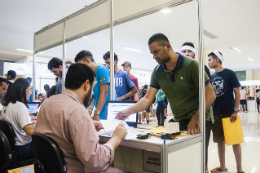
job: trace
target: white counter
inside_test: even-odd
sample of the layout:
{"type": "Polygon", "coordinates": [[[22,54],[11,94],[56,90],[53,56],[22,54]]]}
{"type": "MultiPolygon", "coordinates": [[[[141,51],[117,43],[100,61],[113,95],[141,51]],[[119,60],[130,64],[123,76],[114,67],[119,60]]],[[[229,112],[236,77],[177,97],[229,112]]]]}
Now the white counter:
{"type": "MultiPolygon", "coordinates": [[[[126,171],[137,173],[146,173],[151,172],[151,168],[155,172],[168,173],[179,172],[184,173],[197,172],[201,172],[201,158],[202,154],[201,150],[202,140],[200,133],[199,135],[180,137],[174,140],[166,140],[165,145],[163,139],[152,136],[150,139],[140,140],[136,139],[128,140],[123,140],[118,147],[115,152],[114,167],[126,171]],[[153,157],[154,163],[152,160],[153,157]],[[148,160],[151,159],[151,162],[148,160]]],[[[106,136],[100,136],[100,142],[106,142],[111,138],[106,136]]]]}

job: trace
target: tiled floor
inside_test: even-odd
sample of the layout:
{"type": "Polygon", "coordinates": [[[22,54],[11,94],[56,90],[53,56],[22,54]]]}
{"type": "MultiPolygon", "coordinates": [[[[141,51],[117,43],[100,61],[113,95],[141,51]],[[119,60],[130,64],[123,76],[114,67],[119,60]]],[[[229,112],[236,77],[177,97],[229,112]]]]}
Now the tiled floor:
{"type": "MultiPolygon", "coordinates": [[[[245,143],[241,144],[242,152],[242,164],[243,170],[247,173],[260,173],[260,115],[256,112],[249,112],[247,113],[239,113],[239,115],[241,119],[241,121],[244,137],[245,143]]],[[[211,135],[211,137],[209,147],[209,159],[208,166],[209,164],[209,169],[219,166],[218,154],[217,149],[217,144],[213,142],[212,137],[211,135]]],[[[236,173],[236,165],[235,158],[233,153],[232,146],[227,146],[226,149],[226,165],[228,169],[229,170],[225,172],[232,173],[236,173]]],[[[157,125],[156,118],[154,117],[149,117],[154,121],[147,124],[146,121],[143,121],[143,124],[138,125],[139,128],[149,129],[153,128],[157,125]]],[[[172,116],[168,116],[168,119],[172,118],[172,116]]]]}
{"type": "MultiPolygon", "coordinates": [[[[242,152],[242,166],[243,170],[247,173],[260,173],[260,115],[256,112],[250,112],[246,113],[239,113],[240,118],[245,142],[241,144],[242,152]]],[[[209,164],[209,169],[219,166],[218,154],[217,149],[217,144],[212,141],[212,135],[211,138],[209,146],[209,159],[208,166],[209,164]]],[[[226,166],[229,170],[225,172],[233,173],[236,173],[236,165],[235,158],[233,153],[232,146],[227,146],[226,149],[226,166]]]]}

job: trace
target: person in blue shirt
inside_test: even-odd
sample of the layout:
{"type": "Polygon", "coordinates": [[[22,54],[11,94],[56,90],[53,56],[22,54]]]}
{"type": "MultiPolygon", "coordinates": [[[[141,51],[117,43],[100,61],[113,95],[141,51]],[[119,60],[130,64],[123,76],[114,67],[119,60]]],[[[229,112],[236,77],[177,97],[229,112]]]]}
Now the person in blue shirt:
{"type": "MultiPolygon", "coordinates": [[[[131,96],[135,95],[138,91],[135,85],[131,79],[128,73],[127,73],[120,69],[119,68],[117,64],[118,64],[118,58],[116,54],[114,54],[114,80],[117,97],[117,100],[120,101],[131,101],[131,96]]],[[[110,53],[109,51],[103,55],[103,58],[105,62],[107,67],[110,68],[110,53]]]]}
{"type": "MultiPolygon", "coordinates": [[[[83,50],[77,54],[75,58],[75,62],[82,63],[87,65],[95,72],[96,76],[96,82],[93,91],[94,91],[94,95],[93,96],[95,100],[95,108],[94,113],[93,120],[106,119],[107,107],[107,103],[110,99],[110,73],[109,69],[105,66],[101,65],[98,65],[95,61],[91,52],[86,50],[83,50]]],[[[115,96],[115,101],[116,99],[116,94],[115,96]]]]}
{"type": "MultiPolygon", "coordinates": [[[[33,102],[33,95],[32,92],[28,100],[26,101],[29,102],[33,102]]],[[[35,88],[35,100],[39,99],[38,98],[38,94],[35,88]]],[[[30,85],[32,82],[32,78],[30,77],[25,78],[30,82],[30,85]]],[[[31,90],[33,91],[33,87],[31,85],[31,90]]]]}
{"type": "MultiPolygon", "coordinates": [[[[240,99],[240,84],[236,75],[231,69],[223,68],[222,63],[224,59],[223,55],[217,50],[212,52],[208,55],[209,59],[208,60],[208,64],[210,68],[215,70],[215,72],[212,76],[211,83],[214,90],[216,94],[216,99],[212,106],[213,107],[214,121],[213,130],[212,128],[213,136],[213,142],[217,143],[219,156],[220,166],[212,169],[211,172],[216,172],[227,171],[225,163],[225,139],[223,129],[222,118],[230,118],[231,122],[235,122],[237,118],[239,109],[240,99]]],[[[242,169],[242,164],[241,147],[240,143],[235,145],[232,145],[234,154],[236,159],[237,169],[237,173],[245,173],[242,169]]]]}

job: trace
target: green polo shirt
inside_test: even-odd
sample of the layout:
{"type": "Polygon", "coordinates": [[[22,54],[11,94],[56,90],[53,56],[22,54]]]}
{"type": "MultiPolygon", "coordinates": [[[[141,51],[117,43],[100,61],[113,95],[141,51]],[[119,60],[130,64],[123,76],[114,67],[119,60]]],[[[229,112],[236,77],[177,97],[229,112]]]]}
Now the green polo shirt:
{"type": "MultiPolygon", "coordinates": [[[[173,71],[166,70],[166,66],[164,64],[156,66],[152,74],[150,86],[157,89],[163,88],[162,89],[166,95],[166,96],[169,101],[171,109],[173,113],[175,121],[178,121],[182,119],[191,119],[191,118],[199,108],[199,66],[197,61],[189,57],[183,56],[177,53],[179,55],[177,61],[176,66],[173,71]]],[[[211,120],[213,123],[213,112],[211,107],[206,114],[206,120],[209,121],[211,120]]],[[[209,82],[209,78],[205,72],[205,80],[207,85],[209,82]]]]}

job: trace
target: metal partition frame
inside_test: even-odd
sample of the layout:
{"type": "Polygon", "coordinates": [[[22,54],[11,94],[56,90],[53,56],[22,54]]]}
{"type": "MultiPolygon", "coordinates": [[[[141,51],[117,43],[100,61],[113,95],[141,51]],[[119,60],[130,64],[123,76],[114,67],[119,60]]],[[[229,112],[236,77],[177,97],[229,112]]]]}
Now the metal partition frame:
{"type": "MultiPolygon", "coordinates": [[[[97,32],[110,27],[110,50],[111,68],[110,73],[111,79],[110,86],[111,94],[110,96],[112,101],[114,98],[114,90],[113,92],[114,84],[114,64],[113,47],[114,34],[113,29],[114,26],[120,24],[142,17],[159,11],[160,10],[167,7],[172,7],[180,5],[194,0],[172,0],[162,4],[158,5],[152,6],[148,9],[144,9],[137,13],[126,15],[126,16],[115,21],[113,13],[114,13],[114,6],[115,0],[99,0],[99,1],[66,17],[63,19],[39,31],[34,34],[34,39],[33,62],[33,91],[35,91],[36,77],[36,73],[35,69],[36,63],[36,53],[45,50],[58,46],[62,44],[63,46],[63,73],[62,77],[63,87],[65,82],[65,71],[66,49],[66,43],[77,39],[85,35],[97,32]],[[66,39],[66,22],[73,17],[77,16],[87,11],[97,7],[103,3],[109,1],[110,1],[109,7],[111,12],[110,21],[109,23],[102,25],[91,30],[85,31],[74,36],[66,39]],[[36,47],[37,39],[37,35],[48,31],[56,26],[61,25],[59,24],[63,23],[62,32],[61,30],[63,36],[62,40],[58,40],[50,45],[45,45],[44,47],[37,49],[36,47]]],[[[200,96],[199,100],[200,118],[200,123],[202,138],[203,145],[202,146],[202,163],[203,161],[202,169],[205,173],[205,113],[205,91],[204,66],[203,49],[204,51],[203,38],[202,18],[201,13],[201,0],[196,0],[197,2],[198,31],[198,36],[199,68],[200,96]]],[[[149,0],[149,3],[156,2],[158,3],[158,1],[153,1],[149,0]]],[[[33,92],[33,96],[33,100],[35,100],[35,93],[33,92]]],[[[139,5],[133,4],[137,7],[139,5]]],[[[146,1],[148,0],[141,0],[146,1]]],[[[55,30],[58,31],[58,29],[55,30]]]]}

